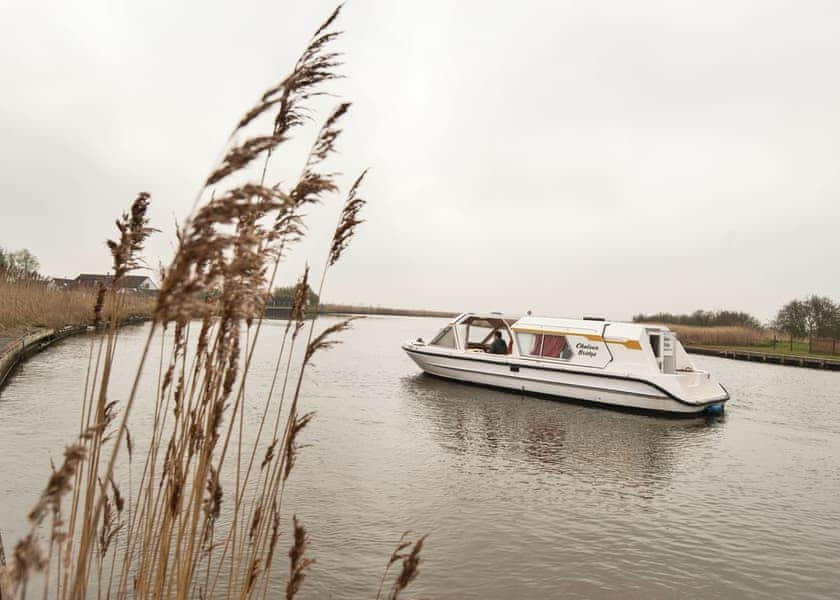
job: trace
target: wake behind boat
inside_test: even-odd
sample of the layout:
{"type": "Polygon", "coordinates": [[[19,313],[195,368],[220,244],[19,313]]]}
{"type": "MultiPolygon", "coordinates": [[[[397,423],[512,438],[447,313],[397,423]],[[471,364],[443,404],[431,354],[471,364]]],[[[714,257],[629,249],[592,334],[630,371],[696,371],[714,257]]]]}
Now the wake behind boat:
{"type": "Polygon", "coordinates": [[[497,313],[464,313],[448,324],[428,343],[420,339],[405,343],[402,347],[424,372],[449,379],[530,393],[645,410],[673,413],[721,412],[730,395],[708,372],[695,369],[688,355],[674,333],[666,327],[591,319],[568,319],[526,316],[518,319],[497,313]]]}

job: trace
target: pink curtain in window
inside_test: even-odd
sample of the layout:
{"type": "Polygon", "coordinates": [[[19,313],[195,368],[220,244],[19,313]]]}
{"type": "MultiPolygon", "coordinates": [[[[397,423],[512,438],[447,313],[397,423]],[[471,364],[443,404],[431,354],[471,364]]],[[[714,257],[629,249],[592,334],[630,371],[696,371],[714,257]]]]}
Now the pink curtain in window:
{"type": "Polygon", "coordinates": [[[542,351],[542,356],[558,358],[561,357],[565,344],[565,337],[549,335],[544,336],[542,351]]]}
{"type": "Polygon", "coordinates": [[[542,342],[543,335],[538,334],[534,336],[534,340],[532,348],[530,352],[531,355],[540,356],[540,350],[542,342]]]}

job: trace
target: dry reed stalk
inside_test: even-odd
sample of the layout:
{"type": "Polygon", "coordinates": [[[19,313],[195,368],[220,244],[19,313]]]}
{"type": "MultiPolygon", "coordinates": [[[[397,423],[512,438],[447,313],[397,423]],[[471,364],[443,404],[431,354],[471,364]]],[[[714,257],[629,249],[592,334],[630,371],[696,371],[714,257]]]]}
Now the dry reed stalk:
{"type": "Polygon", "coordinates": [[[676,332],[682,343],[686,345],[742,346],[760,346],[772,343],[774,334],[769,330],[735,326],[723,327],[706,327],[679,325],[667,325],[671,330],[676,332]]]}
{"type": "MultiPolygon", "coordinates": [[[[290,320],[286,324],[279,353],[276,361],[271,383],[245,475],[237,497],[235,501],[235,511],[239,511],[242,502],[246,491],[256,453],[272,399],[290,330],[293,326],[292,338],[286,361],[286,366],[272,433],[272,442],[259,469],[262,473],[275,456],[273,449],[279,441],[278,436],[286,388],[288,382],[294,348],[295,340],[305,318],[308,295],[308,266],[297,285],[295,297],[292,308],[290,320]]],[[[228,536],[224,544],[222,559],[226,556],[232,536],[228,536]]],[[[269,555],[273,555],[273,548],[276,541],[276,525],[273,529],[274,535],[269,555]]],[[[267,477],[263,483],[261,496],[265,494],[268,481],[267,477]]],[[[279,508],[276,502],[272,506],[279,519],[279,508]]],[[[209,584],[204,587],[211,590],[215,588],[215,578],[212,589],[209,584]]],[[[248,513],[244,511],[243,519],[249,518],[248,513]]],[[[251,510],[261,510],[261,504],[251,510]]],[[[210,571],[208,562],[208,581],[210,571]]],[[[252,511],[250,518],[254,519],[252,511]]]]}
{"type": "Polygon", "coordinates": [[[408,586],[419,574],[420,554],[424,542],[427,536],[425,534],[415,542],[410,552],[401,554],[398,551],[393,555],[402,560],[402,567],[399,573],[395,579],[389,599],[396,600],[401,592],[407,588],[408,586]]]}
{"type": "MultiPolygon", "coordinates": [[[[73,491],[68,532],[58,545],[61,569],[55,581],[56,598],[79,600],[93,591],[114,597],[266,596],[279,536],[283,493],[301,447],[298,437],[313,415],[300,410],[302,378],[314,355],[339,343],[332,337],[348,328],[352,319],[331,326],[315,337],[312,321],[297,371],[293,377],[294,348],[307,313],[308,268],[300,280],[291,319],[284,332],[271,383],[250,453],[244,452],[246,383],[259,336],[266,298],[285,250],[304,234],[299,209],[337,190],[336,174],[322,170],[341,133],[340,122],[350,104],[339,104],[319,129],[298,179],[287,192],[265,181],[268,159],[308,117],[307,101],[320,93],[317,86],[338,76],[339,55],[328,48],[340,33],[330,30],[339,13],[338,8],[316,32],[290,74],[267,92],[237,125],[219,164],[212,170],[203,187],[222,183],[264,157],[261,180],[216,191],[177,232],[177,252],[163,276],[150,327],[128,397],[118,406],[108,395],[119,337],[116,322],[127,306],[126,296],[117,292],[120,279],[141,264],[139,253],[150,230],[146,220],[149,197],[143,193],[117,223],[120,239],[110,242],[115,285],[96,296],[94,318],[100,321],[110,302],[109,331],[100,341],[95,361],[92,343],[79,431],[78,452],[71,453],[49,481],[44,496],[32,513],[38,523],[52,507],[53,531],[59,531],[61,497],[73,491]],[[143,468],[134,494],[131,472],[132,458],[137,449],[127,428],[152,342],[158,330],[161,337],[151,439],[144,451],[143,468]],[[125,444],[129,462],[128,498],[124,498],[115,477],[115,464],[125,444]],[[250,135],[246,130],[276,109],[270,133],[250,135]],[[191,347],[191,318],[201,317],[201,330],[191,347]],[[223,493],[225,472],[236,473],[229,493],[223,493]],[[273,429],[264,447],[262,438],[274,410],[273,429]],[[232,520],[220,519],[224,509],[233,512],[232,520]],[[254,468],[258,449],[263,450],[259,469],[254,468]],[[170,349],[164,360],[165,337],[170,349]],[[220,580],[226,587],[215,593],[220,580]]],[[[338,220],[318,287],[321,296],[328,271],[340,259],[354,233],[364,201],[357,195],[364,173],[353,183],[338,220]]],[[[11,566],[2,570],[3,581],[22,594],[30,574],[50,564],[31,534],[17,546],[11,566]]],[[[311,560],[304,555],[309,538],[295,517],[286,592],[288,599],[297,594],[311,560]]],[[[409,554],[399,554],[404,567],[394,583],[394,597],[417,575],[422,537],[409,554]]]]}
{"type": "MultiPolygon", "coordinates": [[[[65,290],[52,288],[45,284],[23,280],[5,279],[0,275],[0,297],[4,298],[0,305],[0,333],[13,334],[36,327],[44,327],[59,329],[68,326],[76,326],[92,324],[110,319],[115,310],[109,299],[103,298],[98,315],[92,315],[91,308],[97,303],[98,291],[93,288],[86,288],[65,290]]],[[[123,317],[132,316],[144,317],[150,315],[154,306],[154,299],[146,296],[124,294],[122,298],[124,305],[121,313],[123,317]]]]}
{"type": "Polygon", "coordinates": [[[295,514],[293,517],[293,544],[289,552],[290,562],[290,570],[289,577],[286,589],[286,600],[292,600],[299,590],[305,576],[304,571],[315,561],[304,556],[305,551],[308,544],[308,537],[305,529],[299,522],[295,514]]]}
{"type": "Polygon", "coordinates": [[[376,597],[377,600],[381,597],[382,590],[389,571],[393,564],[404,558],[403,551],[411,545],[410,541],[406,540],[406,538],[411,532],[406,530],[402,535],[385,568],[380,582],[376,597]]]}
{"type": "MultiPolygon", "coordinates": [[[[97,525],[107,499],[106,492],[101,492],[95,502],[101,454],[104,445],[109,439],[102,437],[111,419],[107,399],[107,392],[117,340],[117,327],[120,313],[115,313],[110,320],[110,325],[105,348],[105,356],[96,405],[96,417],[92,431],[87,468],[87,482],[78,547],[76,557],[71,596],[75,598],[84,593],[97,525]]],[[[129,212],[115,222],[120,234],[118,241],[108,240],[113,260],[113,277],[109,284],[108,295],[112,304],[119,308],[121,295],[119,288],[125,275],[142,264],[139,255],[146,239],[154,230],[148,227],[148,217],[149,195],[141,192],[132,204],[129,212]]],[[[106,480],[113,479],[113,467],[117,450],[121,444],[133,396],[136,390],[151,340],[151,332],[145,347],[132,392],[116,437],[116,448],[112,453],[104,474],[106,480]]]]}
{"type": "MultiPolygon", "coordinates": [[[[294,438],[303,425],[309,422],[310,416],[301,422],[296,411],[304,370],[312,356],[318,349],[327,349],[338,342],[329,339],[329,335],[345,330],[353,319],[349,319],[326,330],[313,341],[314,320],[310,326],[305,356],[298,377],[283,437],[285,441],[275,469],[265,479],[262,496],[255,503],[252,511],[259,510],[271,497],[282,498],[283,487],[292,468],[295,449],[294,438]],[[269,489],[272,496],[265,496],[269,489]]],[[[317,180],[322,187],[321,192],[334,190],[331,178],[318,175],[312,168],[324,160],[327,154],[334,151],[334,143],[340,131],[336,126],[338,119],[346,112],[349,105],[342,105],[333,112],[319,132],[298,184],[291,196],[302,202],[314,201],[311,186],[317,180]],[[299,188],[304,191],[296,193],[299,188]]],[[[350,189],[335,230],[319,287],[318,297],[322,297],[327,271],[337,262],[359,223],[358,214],[365,202],[357,196],[358,189],[364,177],[364,171],[350,189]]],[[[254,547],[261,548],[266,539],[266,529],[260,529],[254,547]]],[[[230,579],[234,579],[237,565],[233,562],[230,579]]],[[[269,564],[265,571],[267,577],[270,570],[269,564]]],[[[298,290],[306,289],[299,286],[298,290]]]]}

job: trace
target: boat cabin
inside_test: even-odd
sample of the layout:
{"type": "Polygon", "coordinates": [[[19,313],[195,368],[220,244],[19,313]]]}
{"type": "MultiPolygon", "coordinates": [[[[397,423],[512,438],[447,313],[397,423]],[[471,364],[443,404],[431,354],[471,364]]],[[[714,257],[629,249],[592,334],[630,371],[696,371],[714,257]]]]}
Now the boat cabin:
{"type": "Polygon", "coordinates": [[[493,313],[465,313],[460,315],[440,331],[431,341],[428,345],[445,347],[451,349],[478,352],[489,352],[495,332],[500,331],[507,348],[507,353],[511,354],[514,350],[514,338],[510,327],[517,321],[517,317],[506,316],[501,313],[491,312],[493,313]]]}
{"type": "Polygon", "coordinates": [[[458,351],[474,353],[489,352],[495,332],[499,331],[511,357],[534,360],[558,365],[564,363],[580,367],[603,368],[610,364],[639,370],[669,374],[695,370],[687,354],[673,332],[664,326],[606,321],[602,319],[567,319],[529,316],[518,318],[500,313],[463,313],[445,326],[427,345],[458,351]]]}

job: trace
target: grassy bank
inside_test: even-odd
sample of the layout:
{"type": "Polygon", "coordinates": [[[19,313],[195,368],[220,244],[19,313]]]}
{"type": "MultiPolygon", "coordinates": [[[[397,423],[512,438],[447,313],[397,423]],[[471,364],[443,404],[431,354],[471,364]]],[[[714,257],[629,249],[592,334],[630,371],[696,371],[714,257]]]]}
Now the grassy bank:
{"type": "MultiPolygon", "coordinates": [[[[67,325],[82,325],[92,323],[97,293],[95,289],[62,290],[51,288],[39,281],[0,278],[0,333],[11,334],[35,327],[61,328],[67,325]]],[[[154,298],[142,296],[123,295],[119,301],[123,303],[120,313],[123,318],[131,316],[149,316],[154,305],[154,298]]],[[[104,317],[109,317],[112,309],[106,295],[106,302],[103,313],[104,317]]]]}
{"type": "Polygon", "coordinates": [[[669,328],[677,333],[679,338],[684,345],[725,346],[759,346],[772,345],[774,337],[772,331],[764,329],[734,326],[718,327],[706,327],[682,325],[666,324],[669,328]]]}
{"type": "Polygon", "coordinates": [[[373,315],[400,316],[434,317],[445,318],[451,318],[456,316],[460,313],[441,311],[437,311],[417,309],[408,309],[385,307],[342,304],[322,304],[321,312],[326,313],[339,313],[373,315]]]}
{"type": "MultiPolygon", "coordinates": [[[[756,352],[760,352],[770,354],[776,354],[791,355],[807,357],[823,357],[828,358],[832,356],[831,354],[823,354],[810,351],[808,342],[794,341],[792,349],[789,341],[778,341],[774,344],[772,341],[766,345],[749,346],[727,345],[696,345],[694,346],[712,349],[756,352]]],[[[834,358],[838,358],[836,354],[834,358]]]]}
{"type": "Polygon", "coordinates": [[[723,350],[737,350],[799,356],[828,357],[832,356],[831,352],[822,353],[811,350],[811,346],[807,340],[795,340],[783,339],[779,333],[772,330],[747,327],[706,327],[666,324],[672,330],[676,332],[683,345],[723,350]]]}

